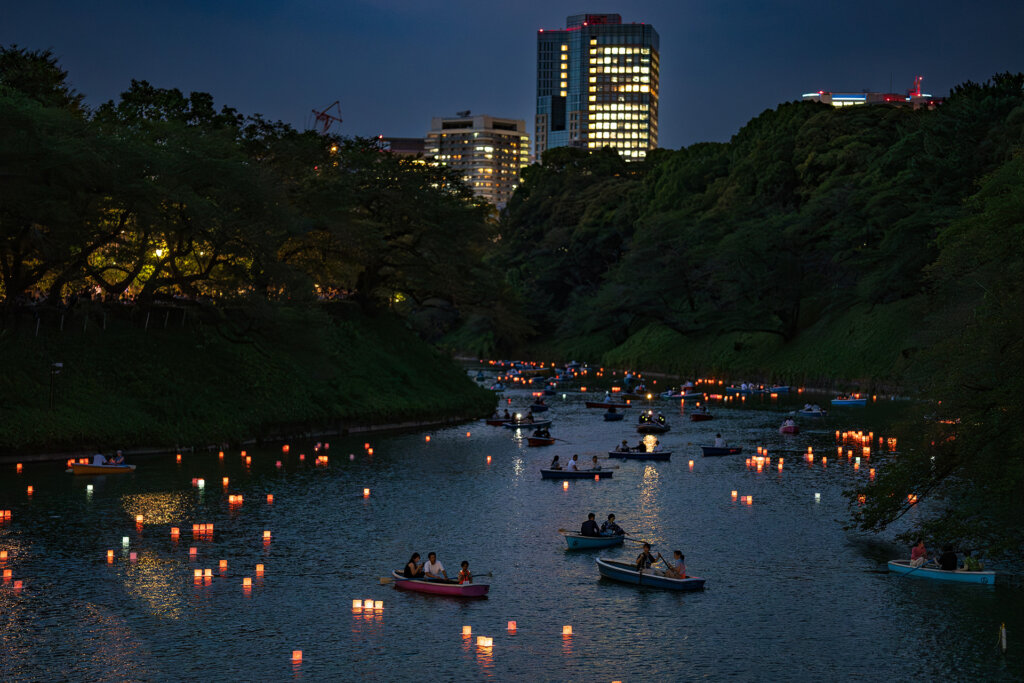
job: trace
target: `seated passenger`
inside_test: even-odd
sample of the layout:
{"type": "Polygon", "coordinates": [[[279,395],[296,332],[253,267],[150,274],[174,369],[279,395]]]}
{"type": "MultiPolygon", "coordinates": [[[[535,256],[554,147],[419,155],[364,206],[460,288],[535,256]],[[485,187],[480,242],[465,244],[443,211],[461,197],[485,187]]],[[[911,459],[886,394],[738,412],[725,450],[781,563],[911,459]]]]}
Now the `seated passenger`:
{"type": "Polygon", "coordinates": [[[559,460],[559,456],[555,455],[548,469],[553,470],[561,470],[562,468],[559,460]]]}
{"type": "Polygon", "coordinates": [[[716,435],[714,443],[714,447],[719,448],[727,448],[727,443],[720,433],[716,435]]]}
{"type": "Polygon", "coordinates": [[[423,565],[419,563],[420,557],[418,553],[414,553],[409,560],[403,570],[403,575],[407,578],[422,578],[424,575],[423,565]]]}
{"type": "Polygon", "coordinates": [[[958,558],[956,553],[950,543],[943,546],[943,551],[938,560],[939,568],[948,571],[955,571],[958,567],[958,558]]]}
{"type": "Polygon", "coordinates": [[[615,523],[615,514],[609,514],[607,520],[601,526],[601,535],[626,535],[623,529],[615,523]]]}
{"type": "Polygon", "coordinates": [[[600,535],[600,531],[595,520],[595,514],[592,512],[588,514],[588,519],[582,523],[580,533],[582,536],[595,537],[600,535]]]}

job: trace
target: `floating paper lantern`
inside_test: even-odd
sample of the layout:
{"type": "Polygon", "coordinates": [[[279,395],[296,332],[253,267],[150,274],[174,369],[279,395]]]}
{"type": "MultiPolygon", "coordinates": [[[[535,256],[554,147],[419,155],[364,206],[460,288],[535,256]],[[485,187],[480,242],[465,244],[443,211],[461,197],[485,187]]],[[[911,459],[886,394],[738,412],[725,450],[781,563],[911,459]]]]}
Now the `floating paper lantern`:
{"type": "Polygon", "coordinates": [[[368,455],[372,456],[374,454],[374,450],[372,447],[368,449],[368,455]]]}
{"type": "Polygon", "coordinates": [[[368,450],[370,448],[370,444],[367,442],[368,443],[364,443],[364,450],[368,450]]]}
{"type": "Polygon", "coordinates": [[[257,564],[255,567],[255,571],[258,577],[259,576],[263,576],[264,574],[264,565],[262,564],[257,564]]]}
{"type": "Polygon", "coordinates": [[[858,494],[858,503],[863,505],[866,501],[866,497],[864,494],[860,494],[859,496],[858,494]]]}
{"type": "Polygon", "coordinates": [[[562,631],[562,635],[565,636],[570,636],[573,634],[573,630],[571,625],[564,625],[562,631]]]}
{"type": "Polygon", "coordinates": [[[198,580],[202,578],[202,570],[200,569],[195,569],[193,574],[194,578],[194,579],[198,580]]]}
{"type": "Polygon", "coordinates": [[[305,456],[304,454],[300,454],[299,459],[300,461],[304,461],[305,460],[305,456]]]}
{"type": "Polygon", "coordinates": [[[246,455],[245,462],[247,466],[251,465],[252,460],[251,457],[247,456],[246,455]]]}
{"type": "Polygon", "coordinates": [[[137,552],[133,551],[129,553],[129,560],[133,562],[137,560],[137,552]]]}
{"type": "Polygon", "coordinates": [[[430,435],[426,435],[428,436],[425,436],[425,442],[429,443],[431,439],[430,435]]]}
{"type": "Polygon", "coordinates": [[[243,457],[247,457],[247,452],[246,450],[242,450],[240,454],[242,458],[243,457]]]}
{"type": "Polygon", "coordinates": [[[374,605],[374,601],[371,599],[366,599],[368,600],[364,600],[363,605],[364,609],[372,610],[374,605]]]}
{"type": "Polygon", "coordinates": [[[21,473],[23,471],[23,467],[22,463],[17,463],[16,466],[16,471],[17,473],[21,473]]]}
{"type": "Polygon", "coordinates": [[[486,459],[487,464],[491,464],[492,460],[492,456],[488,455],[486,459]]]}
{"type": "Polygon", "coordinates": [[[563,490],[567,490],[569,486],[569,482],[566,480],[567,481],[563,481],[562,488],[563,486],[563,490]]]}
{"type": "Polygon", "coordinates": [[[15,580],[13,584],[13,588],[15,591],[19,591],[22,589],[23,585],[23,581],[21,580],[15,580]]]}
{"type": "Polygon", "coordinates": [[[3,579],[4,581],[8,581],[12,579],[13,575],[13,573],[11,569],[6,569],[4,570],[3,571],[3,579]]]}
{"type": "Polygon", "coordinates": [[[381,611],[383,608],[383,601],[374,601],[373,607],[375,611],[381,611]]]}
{"type": "Polygon", "coordinates": [[[88,484],[86,488],[86,491],[89,493],[93,492],[94,488],[94,487],[92,484],[88,484]]]}
{"type": "Polygon", "coordinates": [[[266,501],[268,504],[272,504],[274,501],[274,495],[272,494],[267,494],[266,501]]]}
{"type": "Polygon", "coordinates": [[[815,493],[814,496],[815,502],[820,502],[821,494],[819,493],[815,493]]]}
{"type": "Polygon", "coordinates": [[[736,500],[738,495],[738,493],[736,490],[732,490],[734,491],[731,491],[731,496],[733,500],[736,500]]]}
{"type": "Polygon", "coordinates": [[[227,477],[223,477],[222,481],[222,485],[226,488],[229,484],[229,478],[227,477]]]}
{"type": "Polygon", "coordinates": [[[489,637],[479,636],[477,639],[477,643],[478,647],[487,648],[492,647],[493,643],[493,638],[489,637]]]}
{"type": "Polygon", "coordinates": [[[200,477],[197,481],[197,487],[201,489],[205,487],[205,480],[201,478],[200,477]]]}
{"type": "Polygon", "coordinates": [[[875,476],[875,470],[876,469],[872,468],[870,469],[869,470],[869,478],[873,479],[875,476]]]}
{"type": "Polygon", "coordinates": [[[277,468],[281,468],[282,466],[282,461],[279,460],[275,462],[277,468]]]}
{"type": "Polygon", "coordinates": [[[34,487],[30,485],[27,488],[27,495],[31,496],[32,494],[33,496],[34,488],[34,487]]]}
{"type": "Polygon", "coordinates": [[[694,462],[693,460],[689,460],[688,466],[689,464],[689,469],[692,471],[694,467],[694,462]]]}
{"type": "Polygon", "coordinates": [[[268,542],[271,538],[271,531],[269,530],[264,530],[263,533],[263,540],[268,542]]]}
{"type": "Polygon", "coordinates": [[[212,578],[212,569],[210,568],[205,568],[203,574],[205,579],[206,578],[212,578]]]}
{"type": "Polygon", "coordinates": [[[353,599],[352,604],[352,609],[355,611],[362,611],[362,599],[353,599]]]}
{"type": "Polygon", "coordinates": [[[827,459],[828,458],[824,457],[822,459],[822,465],[823,467],[827,467],[827,459]]]}
{"type": "Polygon", "coordinates": [[[517,622],[513,620],[509,620],[507,624],[507,630],[512,631],[516,631],[517,629],[517,622]]]}
{"type": "Polygon", "coordinates": [[[244,577],[243,580],[243,587],[250,588],[252,584],[252,579],[249,577],[244,577]]]}
{"type": "Polygon", "coordinates": [[[197,555],[197,548],[195,547],[190,547],[189,551],[190,559],[194,559],[197,555]]]}
{"type": "Polygon", "coordinates": [[[220,560],[219,563],[219,570],[223,572],[227,570],[227,560],[220,560]]]}
{"type": "Polygon", "coordinates": [[[282,452],[284,453],[288,453],[290,450],[290,446],[287,444],[286,444],[282,446],[282,452]]]}
{"type": "Polygon", "coordinates": [[[124,536],[123,538],[122,536],[122,546],[125,548],[129,547],[130,541],[129,537],[128,536],[124,536]]]}
{"type": "Polygon", "coordinates": [[[293,650],[292,653],[291,658],[293,662],[302,662],[302,650],[293,650]]]}
{"type": "Polygon", "coordinates": [[[462,628],[462,635],[465,636],[470,636],[472,633],[472,627],[468,625],[464,625],[462,628]]]}
{"type": "MultiPolygon", "coordinates": [[[[107,561],[108,563],[112,563],[114,559],[114,551],[112,550],[108,550],[107,553],[107,561]]],[[[6,560],[6,557],[2,558],[6,560]]],[[[6,555],[6,550],[4,554],[6,555]]]]}
{"type": "Polygon", "coordinates": [[[471,437],[471,432],[467,431],[466,434],[467,438],[471,437]]]}
{"type": "Polygon", "coordinates": [[[597,481],[601,480],[600,479],[600,475],[599,474],[595,474],[594,476],[594,480],[597,481]]]}
{"type": "Polygon", "coordinates": [[[916,503],[918,499],[916,495],[914,494],[908,494],[908,502],[911,504],[916,504],[916,503]]]}
{"type": "Polygon", "coordinates": [[[354,454],[351,454],[349,455],[350,461],[353,461],[355,457],[354,454]]]}
{"type": "Polygon", "coordinates": [[[142,514],[136,515],[135,521],[137,525],[139,525],[143,524],[144,520],[144,516],[142,514]]]}
{"type": "Polygon", "coordinates": [[[747,505],[752,505],[752,496],[750,495],[749,494],[746,498],[747,505]]]}
{"type": "Polygon", "coordinates": [[[364,488],[363,491],[363,497],[367,499],[370,495],[370,488],[364,488]]]}

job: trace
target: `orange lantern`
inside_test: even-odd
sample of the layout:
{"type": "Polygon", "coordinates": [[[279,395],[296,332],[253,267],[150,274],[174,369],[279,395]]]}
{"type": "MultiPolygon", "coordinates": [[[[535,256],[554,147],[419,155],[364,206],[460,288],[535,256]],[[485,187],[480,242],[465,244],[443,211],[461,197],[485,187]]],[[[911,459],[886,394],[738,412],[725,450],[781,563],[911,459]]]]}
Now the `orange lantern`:
{"type": "Polygon", "coordinates": [[[143,524],[144,520],[144,516],[142,514],[138,514],[135,519],[136,523],[136,524],[140,525],[143,524]]]}
{"type": "Polygon", "coordinates": [[[291,658],[293,662],[302,662],[302,650],[293,650],[292,653],[291,658]]]}
{"type": "Polygon", "coordinates": [[[562,631],[562,635],[565,636],[572,636],[573,634],[573,630],[571,625],[564,625],[562,631]]]}
{"type": "Polygon", "coordinates": [[[248,588],[250,588],[252,584],[252,579],[249,577],[244,577],[243,580],[243,587],[248,588]]]}
{"type": "Polygon", "coordinates": [[[204,569],[204,578],[212,578],[212,570],[211,568],[208,568],[204,569]]]}
{"type": "Polygon", "coordinates": [[[16,466],[16,472],[20,473],[23,471],[23,467],[22,463],[17,463],[16,466]]]}
{"type": "Polygon", "coordinates": [[[268,504],[272,504],[274,501],[274,495],[272,494],[267,494],[266,501],[268,504]]]}
{"type": "Polygon", "coordinates": [[[178,527],[172,527],[170,531],[172,537],[176,537],[180,535],[180,531],[178,527]]]}
{"type": "Polygon", "coordinates": [[[513,632],[517,630],[517,622],[513,620],[509,620],[507,624],[507,630],[512,631],[514,631],[513,632]]]}
{"type": "Polygon", "coordinates": [[[569,482],[567,481],[563,481],[563,486],[562,484],[563,490],[567,490],[569,487],[569,482]]]}
{"type": "Polygon", "coordinates": [[[731,491],[731,496],[733,500],[736,500],[737,498],[738,493],[736,490],[732,490],[734,491],[731,491]]]}
{"type": "Polygon", "coordinates": [[[229,478],[227,477],[223,477],[222,481],[222,485],[226,488],[229,484],[229,478]]]}
{"type": "Polygon", "coordinates": [[[370,488],[364,488],[363,491],[363,497],[367,499],[370,495],[370,488]]]}
{"type": "Polygon", "coordinates": [[[263,535],[263,539],[265,542],[270,540],[271,538],[271,531],[269,530],[264,530],[263,535]]]}
{"type": "Polygon", "coordinates": [[[219,563],[219,570],[222,572],[227,570],[227,560],[220,560],[219,563]]]}
{"type": "Polygon", "coordinates": [[[487,464],[491,464],[492,460],[492,456],[488,455],[486,459],[487,464]]]}
{"type": "Polygon", "coordinates": [[[353,611],[362,611],[362,599],[353,599],[352,603],[352,607],[353,611]]]}
{"type": "Polygon", "coordinates": [[[182,456],[179,452],[177,455],[176,453],[176,461],[177,463],[181,463],[182,461],[182,456]]]}
{"type": "Polygon", "coordinates": [[[430,435],[426,435],[425,438],[425,442],[428,443],[429,443],[431,439],[430,435]]]}
{"type": "Polygon", "coordinates": [[[107,553],[107,562],[111,564],[114,560],[114,551],[112,550],[108,550],[107,553]]]}
{"type": "Polygon", "coordinates": [[[34,490],[33,486],[29,485],[27,488],[27,495],[29,496],[33,495],[34,491],[34,490]]]}
{"type": "Polygon", "coordinates": [[[256,574],[259,576],[263,576],[264,572],[264,565],[262,564],[257,564],[255,567],[256,574]]]}
{"type": "Polygon", "coordinates": [[[470,636],[472,633],[472,627],[468,625],[464,625],[462,628],[462,635],[466,637],[470,636]]]}
{"type": "Polygon", "coordinates": [[[286,444],[282,446],[282,452],[284,453],[288,453],[290,450],[290,446],[287,444],[286,444]]]}

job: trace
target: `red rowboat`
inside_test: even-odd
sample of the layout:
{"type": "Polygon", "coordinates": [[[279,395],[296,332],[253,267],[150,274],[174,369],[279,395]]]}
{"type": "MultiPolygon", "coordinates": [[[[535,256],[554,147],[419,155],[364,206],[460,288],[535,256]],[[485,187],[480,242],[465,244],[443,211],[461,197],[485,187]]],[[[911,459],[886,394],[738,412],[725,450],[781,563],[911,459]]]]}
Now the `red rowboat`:
{"type": "Polygon", "coordinates": [[[397,571],[393,571],[394,584],[397,589],[402,590],[454,597],[473,598],[485,598],[489,590],[489,584],[483,584],[467,583],[461,584],[425,579],[409,579],[397,571]]]}

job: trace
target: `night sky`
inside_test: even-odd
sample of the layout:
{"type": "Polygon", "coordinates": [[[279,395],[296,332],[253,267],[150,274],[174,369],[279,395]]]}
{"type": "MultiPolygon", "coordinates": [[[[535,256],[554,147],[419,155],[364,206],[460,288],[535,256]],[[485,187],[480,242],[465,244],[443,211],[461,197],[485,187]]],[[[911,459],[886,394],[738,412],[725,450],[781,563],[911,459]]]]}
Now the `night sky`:
{"type": "Polygon", "coordinates": [[[70,73],[73,84],[93,104],[117,97],[135,77],[159,86],[211,92],[220,104],[306,127],[310,111],[340,99],[344,123],[333,131],[351,135],[424,136],[432,117],[464,110],[525,119],[533,134],[536,30],[562,28],[567,14],[617,11],[625,21],[653,23],[661,38],[660,146],[673,149],[699,141],[726,140],[754,115],[813,90],[908,90],[915,75],[924,75],[924,91],[940,96],[963,80],[981,81],[1000,71],[1024,71],[1024,3],[1015,0],[935,1],[902,0],[842,2],[795,0],[769,3],[752,0],[573,2],[530,0],[497,3],[486,0],[389,0],[341,1],[313,0],[131,1],[21,2],[2,0],[0,7],[0,44],[52,49],[70,73]]]}

